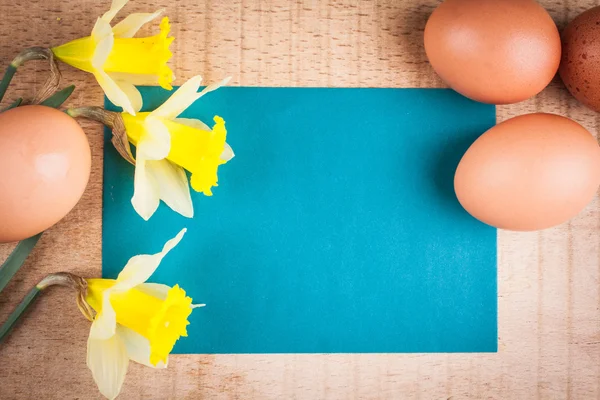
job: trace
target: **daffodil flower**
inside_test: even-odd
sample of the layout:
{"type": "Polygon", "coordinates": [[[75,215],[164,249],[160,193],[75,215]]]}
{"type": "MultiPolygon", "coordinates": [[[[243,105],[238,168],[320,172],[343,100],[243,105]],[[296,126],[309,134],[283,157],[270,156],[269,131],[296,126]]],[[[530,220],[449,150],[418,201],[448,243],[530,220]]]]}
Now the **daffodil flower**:
{"type": "Polygon", "coordinates": [[[142,108],[142,98],[135,85],[159,85],[168,90],[172,89],[173,74],[167,63],[172,56],[169,47],[174,38],[168,37],[170,28],[168,18],[163,18],[160,27],[160,33],[152,37],[132,38],[142,26],[160,15],[162,10],[151,13],[133,13],[111,28],[110,22],[125,4],[129,0],[113,0],[110,10],[97,20],[90,36],[75,40],[51,49],[56,58],[74,67],[93,74],[111,102],[133,115],[142,108]]]}
{"type": "Polygon", "coordinates": [[[90,331],[87,348],[87,364],[100,391],[107,398],[114,399],[119,393],[127,371],[129,360],[154,368],[166,368],[168,361],[168,356],[177,340],[182,336],[187,336],[186,328],[192,309],[202,305],[193,305],[190,297],[186,296],[186,292],[177,285],[170,287],[166,285],[146,282],[158,267],[163,257],[179,243],[186,230],[182,229],[177,236],[166,243],[161,252],[153,255],[140,255],[132,257],[116,279],[87,279],[87,292],[85,300],[96,312],[90,331]]]}
{"type": "Polygon", "coordinates": [[[214,117],[215,125],[211,128],[198,119],[177,118],[181,113],[202,96],[227,83],[229,79],[219,83],[207,86],[204,90],[198,92],[202,80],[201,76],[195,76],[185,83],[164,103],[153,112],[141,112],[134,116],[125,112],[121,115],[129,141],[136,146],[136,158],[134,184],[134,192],[132,203],[137,213],[145,219],[149,219],[158,207],[161,199],[175,211],[189,218],[193,217],[193,208],[186,171],[191,172],[191,185],[193,189],[208,196],[212,195],[212,187],[218,185],[217,168],[231,159],[235,155],[226,141],[225,121],[220,117],[214,117]]]}

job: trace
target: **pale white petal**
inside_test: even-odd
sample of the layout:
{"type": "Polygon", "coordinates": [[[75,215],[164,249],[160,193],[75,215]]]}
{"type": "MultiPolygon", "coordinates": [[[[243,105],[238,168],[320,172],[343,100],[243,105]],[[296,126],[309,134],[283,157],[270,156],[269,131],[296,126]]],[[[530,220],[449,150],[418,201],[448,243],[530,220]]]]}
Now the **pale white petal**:
{"type": "Polygon", "coordinates": [[[113,0],[111,6],[111,7],[101,18],[105,21],[109,23],[112,21],[112,20],[121,9],[127,4],[128,0],[113,0]]]}
{"type": "Polygon", "coordinates": [[[119,38],[129,38],[133,37],[142,26],[147,23],[151,21],[160,15],[164,10],[164,8],[153,13],[134,13],[129,15],[124,19],[113,27],[112,30],[115,36],[119,38]]]}
{"type": "Polygon", "coordinates": [[[131,83],[137,86],[158,86],[158,75],[148,74],[138,74],[118,72],[109,72],[108,74],[116,81],[123,81],[131,83]]]}
{"type": "Polygon", "coordinates": [[[170,286],[162,284],[156,283],[144,283],[137,286],[136,289],[141,291],[149,295],[157,298],[163,300],[167,298],[168,292],[171,288],[170,286]]]}
{"type": "Polygon", "coordinates": [[[137,153],[134,177],[134,193],[131,202],[136,212],[146,221],[152,216],[159,206],[160,200],[160,196],[158,186],[156,182],[152,180],[152,177],[148,175],[146,168],[146,160],[142,151],[137,153]]]}
{"type": "Polygon", "coordinates": [[[131,83],[123,81],[115,81],[119,87],[126,95],[130,101],[132,107],[135,112],[139,112],[141,110],[143,102],[141,94],[137,88],[131,83]]]}
{"type": "Polygon", "coordinates": [[[148,160],[146,163],[146,170],[148,174],[156,184],[159,192],[159,197],[172,209],[176,212],[188,218],[193,218],[193,208],[188,179],[184,169],[166,159],[161,160],[148,160]]]}
{"type": "Polygon", "coordinates": [[[151,354],[150,345],[148,339],[136,332],[128,328],[118,324],[116,334],[122,341],[125,347],[129,359],[135,362],[149,367],[162,369],[167,367],[168,362],[159,361],[156,366],[150,363],[150,352],[151,354]]]}
{"type": "Polygon", "coordinates": [[[109,23],[105,21],[100,18],[98,18],[92,30],[91,35],[92,38],[95,44],[96,43],[107,37],[113,37],[112,29],[109,23]]]}
{"type": "Polygon", "coordinates": [[[223,151],[220,157],[221,159],[222,160],[227,162],[228,161],[232,159],[235,155],[230,145],[226,143],[223,151]]]}
{"type": "Polygon", "coordinates": [[[142,153],[147,160],[160,160],[166,158],[170,151],[171,136],[166,126],[160,119],[149,116],[145,119],[144,124],[145,132],[142,138],[138,143],[136,149],[136,154],[142,153]]]}
{"type": "Polygon", "coordinates": [[[197,99],[198,99],[204,95],[216,90],[221,87],[226,85],[231,79],[231,77],[227,77],[221,81],[216,83],[211,84],[206,87],[198,94],[197,99]]]}
{"type": "Polygon", "coordinates": [[[108,339],[104,340],[92,338],[90,334],[87,345],[87,365],[91,372],[101,394],[111,400],[117,397],[121,389],[127,371],[129,360],[125,346],[119,337],[115,335],[108,339]]]}
{"type": "Polygon", "coordinates": [[[168,119],[174,119],[192,104],[196,101],[198,94],[197,92],[203,79],[198,75],[193,77],[186,82],[179,88],[160,106],[150,114],[151,116],[162,117],[168,119]]]}
{"type": "Polygon", "coordinates": [[[211,131],[211,128],[207,125],[201,121],[197,119],[185,118],[175,118],[173,121],[183,125],[189,126],[193,128],[202,130],[207,131],[211,131]]]}
{"type": "Polygon", "coordinates": [[[231,78],[229,77],[220,82],[209,85],[200,92],[197,92],[201,81],[200,75],[192,78],[178,89],[170,98],[157,109],[150,114],[152,115],[173,120],[201,97],[211,92],[228,83],[231,78]]]}
{"type": "Polygon", "coordinates": [[[102,311],[96,315],[90,330],[90,338],[101,340],[105,340],[111,337],[115,334],[116,324],[116,314],[110,301],[110,297],[115,291],[115,286],[104,291],[102,299],[102,311]]]}
{"type": "Polygon", "coordinates": [[[106,22],[100,19],[98,19],[92,32],[92,37],[95,43],[94,51],[91,62],[92,66],[96,69],[101,70],[113,48],[114,42],[114,37],[110,25],[106,22]]]}
{"type": "Polygon", "coordinates": [[[100,70],[96,70],[94,74],[99,84],[110,101],[117,106],[122,107],[124,111],[128,112],[130,114],[135,115],[135,112],[129,99],[126,94],[104,71],[100,70]]]}
{"type": "Polygon", "coordinates": [[[117,278],[117,282],[122,284],[125,287],[132,288],[145,282],[154,272],[159,265],[164,256],[179,243],[186,231],[185,227],[172,239],[166,242],[161,252],[153,255],[140,255],[132,257],[128,262],[117,278]]]}

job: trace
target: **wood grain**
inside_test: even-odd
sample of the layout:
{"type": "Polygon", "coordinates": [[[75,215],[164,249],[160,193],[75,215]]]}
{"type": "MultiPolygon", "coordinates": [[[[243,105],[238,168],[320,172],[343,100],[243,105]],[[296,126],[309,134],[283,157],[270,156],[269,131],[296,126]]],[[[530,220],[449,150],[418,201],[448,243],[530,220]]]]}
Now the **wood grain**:
{"type": "MultiPolygon", "coordinates": [[[[374,399],[600,399],[600,202],[597,197],[578,217],[560,227],[537,233],[499,232],[499,353],[493,354],[201,355],[173,356],[167,371],[155,371],[132,363],[120,399],[374,399]]],[[[181,83],[198,72],[211,82],[233,74],[233,85],[258,86],[413,87],[443,87],[427,62],[422,45],[423,26],[438,0],[325,1],[213,1],[183,0],[163,1],[133,0],[120,15],[164,7],[172,22],[175,39],[173,66],[181,83]]],[[[71,292],[55,288],[40,300],[28,317],[0,347],[0,399],[100,399],[84,361],[89,324],[78,312],[71,292]]],[[[26,264],[0,298],[0,320],[4,320],[26,291],[46,274],[63,269],[86,276],[99,276],[101,268],[102,131],[95,123],[82,123],[92,146],[93,166],[90,183],[79,205],[60,223],[46,233],[26,264]]],[[[19,3],[2,0],[0,4],[0,59],[5,66],[23,47],[36,45],[51,46],[89,34],[95,20],[108,6],[109,0],[34,0],[19,3]]],[[[557,80],[535,98],[522,103],[498,108],[498,120],[533,111],[553,112],[573,118],[596,135],[600,126],[600,116],[577,103],[557,80]]],[[[76,106],[102,104],[102,94],[90,75],[64,67],[64,85],[75,82],[77,89],[69,103],[76,106]]],[[[21,69],[9,91],[8,101],[22,94],[31,97],[43,82],[45,67],[39,63],[21,69]]],[[[546,0],[541,1],[561,28],[584,9],[597,5],[597,1],[546,0]]],[[[0,245],[0,260],[9,254],[12,245],[0,245]]]]}

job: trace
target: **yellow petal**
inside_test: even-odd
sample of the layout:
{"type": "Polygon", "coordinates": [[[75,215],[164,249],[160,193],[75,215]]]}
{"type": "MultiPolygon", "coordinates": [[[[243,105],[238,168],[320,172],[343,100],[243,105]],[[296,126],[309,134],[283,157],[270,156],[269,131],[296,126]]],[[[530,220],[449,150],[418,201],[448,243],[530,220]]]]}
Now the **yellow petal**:
{"type": "Polygon", "coordinates": [[[159,206],[160,200],[158,185],[148,174],[146,168],[146,160],[143,153],[137,153],[134,177],[134,193],[131,202],[136,212],[146,221],[152,216],[159,206]]]}
{"type": "Polygon", "coordinates": [[[124,379],[126,375],[129,361],[125,346],[119,337],[115,335],[108,339],[104,340],[94,338],[90,335],[87,345],[87,365],[91,372],[101,394],[109,399],[113,399],[117,397],[121,389],[124,379]]]}
{"type": "Polygon", "coordinates": [[[123,269],[117,278],[117,284],[121,283],[129,288],[134,287],[143,283],[152,275],[162,260],[180,241],[183,237],[186,231],[185,227],[173,238],[166,242],[161,252],[151,255],[140,255],[132,257],[123,269]]]}
{"type": "Polygon", "coordinates": [[[129,99],[126,94],[104,71],[100,70],[94,71],[94,75],[97,81],[102,88],[105,94],[110,101],[114,104],[123,108],[127,112],[131,114],[135,115],[135,111],[129,99]]]}
{"type": "Polygon", "coordinates": [[[187,176],[183,168],[165,159],[163,160],[150,160],[146,161],[146,170],[152,181],[156,183],[160,199],[166,203],[171,209],[187,218],[193,218],[193,208],[187,176]]]}
{"type": "Polygon", "coordinates": [[[151,112],[151,116],[160,117],[167,119],[174,119],[192,104],[196,101],[198,93],[197,92],[202,81],[202,76],[198,75],[191,78],[175,91],[163,104],[153,111],[151,112]]]}
{"type": "Polygon", "coordinates": [[[112,21],[112,20],[121,9],[127,4],[128,0],[113,0],[111,6],[111,7],[101,18],[105,21],[109,23],[112,21]]]}
{"type": "Polygon", "coordinates": [[[161,361],[154,366],[150,361],[150,353],[151,355],[150,343],[148,339],[133,330],[122,325],[117,325],[117,334],[124,344],[129,359],[135,362],[149,367],[162,369],[167,367],[168,361],[168,358],[166,362],[161,361]]]}
{"type": "Polygon", "coordinates": [[[171,136],[167,128],[160,119],[149,116],[144,121],[143,127],[144,131],[143,135],[139,138],[136,146],[137,152],[141,152],[147,160],[160,160],[166,158],[170,151],[171,145],[171,136]]]}
{"type": "Polygon", "coordinates": [[[147,23],[153,20],[161,14],[165,10],[161,9],[153,13],[136,13],[128,15],[127,17],[113,27],[112,30],[116,38],[129,38],[133,37],[142,26],[147,23]]]}

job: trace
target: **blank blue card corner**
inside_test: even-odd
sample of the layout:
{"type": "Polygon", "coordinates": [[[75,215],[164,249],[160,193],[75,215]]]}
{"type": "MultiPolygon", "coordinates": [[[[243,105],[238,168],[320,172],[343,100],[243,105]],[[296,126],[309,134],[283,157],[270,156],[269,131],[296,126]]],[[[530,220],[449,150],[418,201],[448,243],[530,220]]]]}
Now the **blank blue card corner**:
{"type": "MultiPolygon", "coordinates": [[[[237,157],[219,168],[219,185],[211,198],[193,192],[195,219],[182,218],[163,204],[148,223],[135,214],[130,202],[133,191],[133,167],[121,158],[106,138],[104,165],[103,276],[114,278],[132,255],[156,252],[183,227],[189,228],[183,240],[165,259],[151,280],[173,285],[178,282],[196,302],[208,305],[191,313],[188,337],[177,342],[176,353],[312,353],[493,352],[497,350],[497,310],[496,231],[470,217],[459,205],[453,192],[453,175],[460,158],[475,139],[495,123],[495,107],[477,103],[446,89],[350,89],[226,87],[203,97],[182,115],[212,124],[214,114],[225,118],[229,141],[237,157]]],[[[159,88],[141,87],[145,108],[152,111],[170,95],[159,88]]]]}

